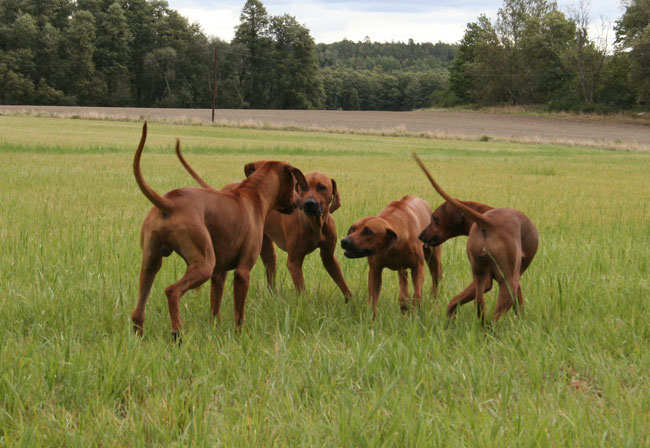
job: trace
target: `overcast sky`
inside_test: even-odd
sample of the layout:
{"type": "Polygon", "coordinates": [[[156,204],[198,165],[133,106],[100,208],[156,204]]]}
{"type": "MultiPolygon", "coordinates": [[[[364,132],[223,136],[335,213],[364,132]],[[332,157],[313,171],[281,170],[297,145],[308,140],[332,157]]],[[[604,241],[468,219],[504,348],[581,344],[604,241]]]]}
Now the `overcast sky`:
{"type": "MultiPolygon", "coordinates": [[[[411,37],[417,42],[439,42],[454,43],[462,39],[467,23],[475,21],[480,14],[485,14],[493,21],[504,0],[381,0],[377,1],[321,0],[267,0],[262,2],[270,15],[290,14],[309,29],[316,43],[330,43],[346,39],[356,41],[363,40],[367,35],[373,42],[407,41],[411,37]]],[[[168,0],[170,7],[177,10],[192,22],[198,22],[206,34],[230,41],[234,35],[234,27],[239,24],[239,17],[245,0],[168,0]]],[[[588,0],[590,4],[590,13],[592,24],[591,36],[595,39],[601,16],[611,24],[624,13],[620,0],[588,0]]],[[[558,0],[559,9],[567,13],[570,7],[576,7],[579,0],[558,0]]],[[[609,42],[613,41],[614,33],[609,29],[609,42]]]]}

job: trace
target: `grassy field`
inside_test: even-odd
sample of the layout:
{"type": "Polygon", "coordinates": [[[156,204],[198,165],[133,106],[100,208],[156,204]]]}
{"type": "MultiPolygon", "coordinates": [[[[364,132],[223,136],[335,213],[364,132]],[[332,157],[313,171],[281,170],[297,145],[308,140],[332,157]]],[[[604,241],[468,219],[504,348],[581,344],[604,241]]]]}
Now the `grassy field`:
{"type": "MultiPolygon", "coordinates": [[[[192,184],[173,154],[174,138],[179,135],[189,162],[215,187],[243,178],[244,162],[272,158],[290,161],[305,172],[324,171],[336,179],[342,195],[342,208],[334,214],[340,238],[357,218],[376,214],[390,201],[409,193],[424,197],[434,208],[441,202],[410,157],[415,150],[446,190],[460,198],[521,209],[537,224],[541,249],[522,281],[527,310],[521,319],[510,312],[493,328],[481,328],[473,304],[461,308],[454,325],[446,324],[445,304],[471,280],[462,237],[443,246],[444,279],[439,297],[426,297],[420,310],[404,316],[398,310],[396,273],[385,271],[377,321],[372,321],[367,298],[367,262],[337,256],[355,298],[347,305],[313,253],[305,262],[306,293],[296,295],[280,252],[277,295],[266,291],[261,263],[254,268],[242,333],[234,330],[230,275],[220,323],[209,319],[209,287],[186,294],[181,303],[184,344],[172,345],[164,287],[180,277],[185,265],[177,255],[166,259],[148,302],[144,339],[131,333],[130,313],[135,305],[141,253],[138,240],[140,225],[150,206],[135,184],[130,165],[142,126],[136,123],[0,116],[1,190],[0,207],[0,445],[13,446],[524,446],[650,446],[650,155],[553,146],[182,126],[153,123],[142,163],[145,178],[159,192],[192,184]]],[[[487,294],[488,310],[494,306],[495,292],[487,294]]]]}

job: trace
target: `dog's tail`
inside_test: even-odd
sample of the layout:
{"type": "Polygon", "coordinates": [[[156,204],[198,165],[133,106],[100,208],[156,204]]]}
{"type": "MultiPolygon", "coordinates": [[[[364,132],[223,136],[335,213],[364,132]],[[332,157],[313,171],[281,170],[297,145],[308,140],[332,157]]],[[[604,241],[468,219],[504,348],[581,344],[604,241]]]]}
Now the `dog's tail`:
{"type": "Polygon", "coordinates": [[[492,221],[487,217],[464,204],[460,201],[452,197],[441,188],[433,178],[423,163],[415,153],[412,154],[416,162],[424,172],[435,189],[442,197],[456,208],[470,220],[476,223],[479,227],[490,228],[494,226],[492,221]]]}
{"type": "Polygon", "coordinates": [[[176,154],[180,161],[183,166],[191,176],[201,187],[214,190],[215,188],[209,184],[190,166],[181,153],[180,146],[180,142],[177,138],[176,147],[176,154]]]}
{"type": "Polygon", "coordinates": [[[172,208],[169,200],[161,196],[150,187],[144,180],[140,167],[140,163],[141,155],[143,151],[147,135],[147,124],[146,120],[143,126],[141,139],[135,154],[133,164],[133,168],[136,181],[142,192],[154,205],[162,211],[169,213],[172,208]]]}

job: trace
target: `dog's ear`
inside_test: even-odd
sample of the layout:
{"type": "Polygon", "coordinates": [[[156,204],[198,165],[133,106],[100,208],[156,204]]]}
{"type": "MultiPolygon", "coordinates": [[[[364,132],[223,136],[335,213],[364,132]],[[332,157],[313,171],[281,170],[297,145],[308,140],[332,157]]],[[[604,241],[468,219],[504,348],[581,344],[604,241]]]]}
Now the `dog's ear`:
{"type": "Polygon", "coordinates": [[[452,219],[452,225],[456,228],[460,228],[463,226],[465,218],[463,214],[457,209],[447,202],[447,206],[453,218],[452,219]]]}
{"type": "Polygon", "coordinates": [[[296,180],[298,185],[303,191],[307,191],[309,189],[308,184],[305,177],[301,171],[297,168],[292,166],[293,165],[286,164],[285,168],[296,180]]]}
{"type": "Polygon", "coordinates": [[[247,178],[256,170],[256,163],[254,162],[250,162],[252,163],[247,163],[244,168],[244,172],[247,178]]]}
{"type": "Polygon", "coordinates": [[[333,196],[329,211],[331,213],[332,213],[338,209],[341,205],[341,200],[339,192],[337,186],[335,179],[331,179],[332,187],[332,196],[333,196]]]}
{"type": "Polygon", "coordinates": [[[386,227],[385,244],[385,249],[389,249],[394,245],[397,243],[398,238],[394,230],[390,227],[386,227]]]}

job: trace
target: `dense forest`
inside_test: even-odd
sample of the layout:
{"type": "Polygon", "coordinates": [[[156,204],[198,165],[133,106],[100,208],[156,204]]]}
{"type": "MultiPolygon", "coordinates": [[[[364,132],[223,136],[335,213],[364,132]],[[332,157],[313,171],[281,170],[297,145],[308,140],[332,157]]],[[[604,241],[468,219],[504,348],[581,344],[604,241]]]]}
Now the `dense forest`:
{"type": "Polygon", "coordinates": [[[191,24],[163,0],[1,0],[0,5],[0,103],[107,106],[184,107],[203,108],[211,106],[214,54],[218,50],[217,101],[218,108],[252,108],[408,110],[436,105],[534,104],[559,109],[610,110],[648,107],[650,95],[650,0],[630,0],[622,17],[616,23],[616,40],[613,54],[608,54],[608,44],[588,36],[589,11],[583,0],[570,16],[560,11],[555,2],[544,0],[505,0],[495,22],[482,15],[468,25],[460,44],[400,42],[384,43],[345,40],[331,44],[316,44],[307,28],[290,15],[270,16],[260,0],[246,0],[231,43],[205,34],[197,24],[191,24]]]}

